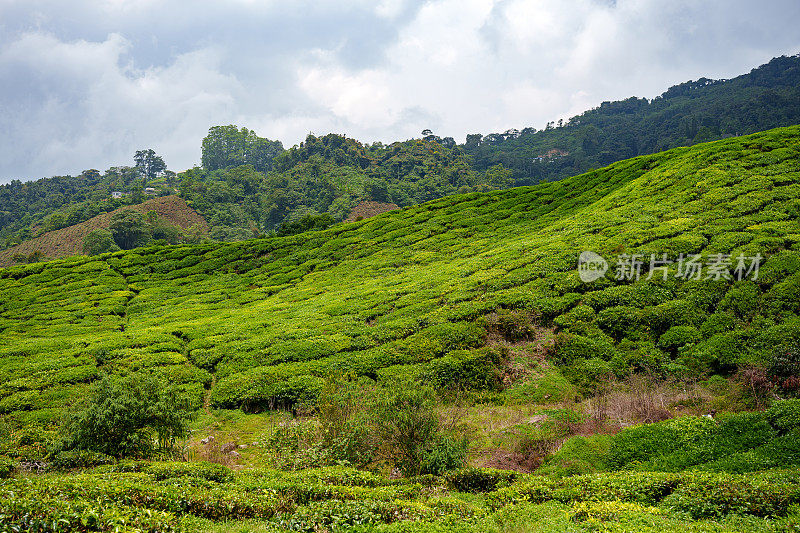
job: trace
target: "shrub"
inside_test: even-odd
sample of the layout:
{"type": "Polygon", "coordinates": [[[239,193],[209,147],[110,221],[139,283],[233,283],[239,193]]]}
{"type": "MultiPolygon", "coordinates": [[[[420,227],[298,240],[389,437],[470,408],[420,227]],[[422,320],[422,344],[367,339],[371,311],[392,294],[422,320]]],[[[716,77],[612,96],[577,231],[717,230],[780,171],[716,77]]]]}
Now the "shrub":
{"type": "Polygon", "coordinates": [[[584,331],[588,331],[589,325],[595,321],[596,317],[594,309],[587,305],[578,305],[566,313],[555,318],[553,322],[558,328],[575,332],[579,334],[584,331]]]}
{"type": "Polygon", "coordinates": [[[605,470],[612,437],[604,435],[594,435],[589,437],[575,436],[564,441],[560,449],[546,459],[542,466],[537,470],[538,474],[550,475],[558,478],[569,476],[593,473],[605,470]]]}
{"type": "Polygon", "coordinates": [[[502,487],[507,486],[522,476],[520,473],[513,471],[489,469],[469,468],[460,468],[447,473],[444,477],[448,487],[456,491],[473,493],[486,492],[490,492],[502,487]]]}
{"type": "Polygon", "coordinates": [[[500,361],[500,355],[493,350],[486,348],[472,351],[461,350],[451,352],[447,355],[429,362],[425,366],[419,378],[423,383],[428,383],[438,390],[447,389],[497,390],[501,388],[500,374],[497,366],[500,361]]]}
{"type": "Polygon", "coordinates": [[[719,303],[717,307],[718,311],[726,311],[731,312],[740,318],[745,318],[753,314],[759,308],[759,290],[757,285],[751,281],[739,281],[725,295],[719,303]]]}
{"type": "Polygon", "coordinates": [[[578,361],[569,367],[562,369],[563,374],[570,382],[576,386],[579,392],[583,395],[590,395],[596,392],[615,380],[615,374],[611,363],[602,359],[594,357],[589,359],[578,361]]]}
{"type": "Polygon", "coordinates": [[[604,331],[613,337],[618,340],[627,337],[636,336],[641,318],[641,310],[637,308],[628,306],[619,306],[603,309],[597,315],[597,323],[604,331]]]}
{"type": "Polygon", "coordinates": [[[97,385],[85,410],[77,415],[71,425],[71,433],[66,443],[67,447],[94,451],[117,457],[150,457],[158,447],[161,451],[172,451],[177,439],[186,437],[191,416],[173,390],[164,386],[149,374],[138,373],[115,379],[106,376],[97,385]]]}
{"type": "Polygon", "coordinates": [[[60,451],[49,458],[49,467],[56,470],[68,470],[113,464],[115,461],[113,457],[105,454],[88,450],[80,450],[75,449],[60,451]]]}
{"type": "Polygon", "coordinates": [[[550,367],[527,376],[522,380],[513,384],[511,388],[507,390],[507,396],[509,403],[514,404],[537,403],[535,404],[556,403],[574,398],[576,394],[576,387],[566,379],[558,368],[550,367]]]}
{"type": "Polygon", "coordinates": [[[692,326],[674,326],[664,333],[658,340],[658,347],[671,353],[674,357],[677,353],[679,349],[687,345],[697,343],[701,338],[699,331],[692,326]]]}
{"type": "Polygon", "coordinates": [[[435,404],[433,390],[428,387],[410,386],[390,391],[380,402],[377,412],[378,433],[383,441],[389,460],[407,476],[422,474],[423,462],[437,442],[439,434],[439,422],[435,412],[435,404]]]}
{"type": "Polygon", "coordinates": [[[359,466],[367,465],[373,461],[377,452],[375,440],[374,419],[374,398],[373,386],[363,381],[357,382],[340,379],[327,380],[321,392],[318,400],[319,418],[323,432],[323,443],[330,451],[333,458],[346,461],[359,466]]]}
{"type": "Polygon", "coordinates": [[[105,229],[96,229],[91,232],[84,238],[83,245],[83,250],[86,255],[95,255],[108,252],[118,251],[120,248],[116,243],[110,231],[105,229]]]}
{"type": "Polygon", "coordinates": [[[770,425],[774,428],[783,436],[793,430],[800,428],[800,399],[791,399],[787,400],[777,401],[763,414],[770,425]]]}
{"type": "Polygon", "coordinates": [[[800,345],[795,344],[790,346],[779,346],[774,349],[768,362],[767,372],[767,376],[780,390],[784,394],[794,396],[800,395],[800,345]]]}
{"type": "Polygon", "coordinates": [[[554,359],[558,364],[569,365],[587,359],[597,358],[605,360],[611,359],[615,353],[614,346],[604,338],[593,338],[565,333],[560,333],[556,336],[555,345],[555,352],[554,359]]]}
{"type": "Polygon", "coordinates": [[[143,470],[157,480],[162,480],[171,478],[188,477],[207,480],[219,483],[225,483],[233,480],[234,476],[233,471],[222,465],[203,461],[198,462],[177,462],[155,463],[149,465],[143,470]]]}
{"type": "Polygon", "coordinates": [[[508,340],[513,342],[523,340],[527,340],[533,337],[534,333],[533,318],[530,312],[523,310],[517,310],[501,309],[494,315],[490,316],[489,321],[489,329],[502,335],[508,340]]]}
{"type": "Polygon", "coordinates": [[[0,457],[0,479],[4,479],[10,477],[15,472],[16,468],[16,463],[10,459],[4,457],[0,457]]]}
{"type": "Polygon", "coordinates": [[[439,435],[429,449],[425,451],[422,460],[420,467],[420,474],[427,475],[440,475],[448,471],[463,467],[467,459],[468,442],[466,438],[459,439],[448,435],[439,435]]]}

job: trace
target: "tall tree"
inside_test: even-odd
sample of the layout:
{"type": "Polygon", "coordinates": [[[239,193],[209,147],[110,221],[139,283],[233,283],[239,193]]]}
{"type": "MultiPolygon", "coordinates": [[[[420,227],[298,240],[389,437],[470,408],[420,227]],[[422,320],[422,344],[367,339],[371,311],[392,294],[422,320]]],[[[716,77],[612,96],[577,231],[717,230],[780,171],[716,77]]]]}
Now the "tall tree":
{"type": "Polygon", "coordinates": [[[117,245],[121,248],[127,250],[146,244],[151,238],[151,231],[144,217],[141,213],[129,209],[120,212],[113,215],[109,228],[117,245]]]}
{"type": "Polygon", "coordinates": [[[146,179],[151,179],[157,176],[166,170],[166,165],[162,157],[158,156],[151,148],[146,150],[138,150],[134,156],[135,166],[146,179]]]}
{"type": "Polygon", "coordinates": [[[249,164],[253,166],[257,171],[266,172],[272,169],[272,160],[284,150],[280,141],[274,141],[256,136],[254,131],[232,125],[210,127],[208,135],[202,140],[202,166],[208,170],[219,170],[249,164]]]}

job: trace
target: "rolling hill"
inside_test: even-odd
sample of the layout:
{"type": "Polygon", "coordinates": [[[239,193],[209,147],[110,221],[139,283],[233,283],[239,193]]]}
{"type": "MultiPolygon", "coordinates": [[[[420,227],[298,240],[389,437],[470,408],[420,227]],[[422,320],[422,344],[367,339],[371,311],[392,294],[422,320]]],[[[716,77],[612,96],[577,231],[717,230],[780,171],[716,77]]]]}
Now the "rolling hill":
{"type": "Polygon", "coordinates": [[[90,232],[96,229],[107,229],[114,214],[126,210],[133,210],[144,214],[150,211],[155,211],[161,219],[172,225],[185,229],[196,225],[202,232],[207,233],[208,227],[204,219],[188,206],[184,200],[177,196],[173,195],[150,199],[142,203],[123,207],[97,216],[79,224],[48,232],[38,237],[4,250],[0,250],[0,267],[10,266],[18,262],[13,259],[17,255],[29,256],[37,252],[41,253],[44,258],[53,259],[83,254],[83,240],[90,232]]]}
{"type": "Polygon", "coordinates": [[[519,310],[535,325],[553,330],[558,336],[549,360],[577,385],[591,389],[591,376],[609,372],[623,375],[640,367],[665,375],[730,373],[739,365],[768,360],[775,347],[795,343],[800,326],[798,302],[800,215],[800,127],[791,127],[632,159],[555,183],[503,191],[449,197],[318,232],[229,244],[144,249],[3,269],[0,276],[0,413],[19,424],[56,422],[59,414],[81,399],[90,383],[102,372],[121,373],[146,368],[184,385],[199,406],[207,394],[211,406],[255,410],[313,400],[328,375],[344,372],[379,379],[428,373],[447,355],[455,362],[489,357],[483,350],[496,311],[519,310]],[[676,277],[679,255],[700,254],[709,262],[717,255],[763,257],[757,278],[736,279],[676,277]],[[637,280],[614,279],[615,257],[666,253],[674,262],[667,273],[637,280]],[[587,249],[609,258],[610,274],[592,283],[581,282],[576,267],[579,254],[587,249]]]}
{"type": "MultiPolygon", "coordinates": [[[[638,157],[551,184],[453,196],[317,231],[234,243],[142,248],[0,269],[0,525],[24,531],[588,531],[792,531],[800,521],[800,399],[774,399],[796,396],[800,326],[800,126],[638,157]],[[646,376],[685,390],[701,380],[708,389],[728,389],[728,381],[769,391],[769,410],[679,417],[595,434],[576,406],[583,396],[592,413],[610,409],[605,388],[617,379],[633,385],[646,376]],[[349,451],[387,445],[385,429],[373,430],[376,419],[391,426],[424,419],[438,427],[452,415],[478,417],[466,430],[479,442],[489,426],[543,460],[535,474],[465,467],[454,428],[424,452],[423,461],[398,480],[390,464],[360,459],[349,451]],[[128,419],[125,410],[156,409],[168,394],[177,410],[197,410],[196,433],[166,462],[119,460],[93,448],[69,448],[75,411],[104,391],[102,409],[82,411],[104,422],[128,419]],[[56,472],[18,474],[17,469],[40,470],[43,457],[56,472]],[[438,404],[416,402],[426,391],[445,399],[438,404]],[[135,388],[161,377],[164,389],[135,388]]],[[[716,404],[687,394],[670,407],[697,415],[716,404]]],[[[87,434],[94,447],[112,441],[103,431],[87,434]]],[[[121,433],[135,446],[142,434],[152,446],[152,433],[121,433]]],[[[650,389],[640,389],[638,400],[655,402],[650,389]]],[[[744,405],[719,394],[729,411],[744,405]]],[[[472,452],[484,453],[485,443],[477,442],[472,452]]]]}

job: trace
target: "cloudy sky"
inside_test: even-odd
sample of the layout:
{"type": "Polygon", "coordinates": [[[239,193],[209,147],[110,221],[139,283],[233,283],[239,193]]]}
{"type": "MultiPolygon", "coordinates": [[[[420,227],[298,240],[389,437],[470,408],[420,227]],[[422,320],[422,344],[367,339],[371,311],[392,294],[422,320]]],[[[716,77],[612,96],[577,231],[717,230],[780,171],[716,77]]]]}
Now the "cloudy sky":
{"type": "Polygon", "coordinates": [[[289,0],[170,1],[166,0],[0,0],[0,182],[77,173],[85,169],[131,164],[135,149],[154,148],[178,172],[200,162],[200,143],[211,125],[238,124],[290,147],[308,134],[343,133],[367,142],[411,139],[425,128],[463,142],[466,133],[487,133],[528,126],[543,127],[547,121],[569,117],[606,100],[659,94],[671,85],[700,77],[726,78],[744,73],[778,55],[800,53],[800,1],[585,0],[346,0],[309,2],[289,0]]]}

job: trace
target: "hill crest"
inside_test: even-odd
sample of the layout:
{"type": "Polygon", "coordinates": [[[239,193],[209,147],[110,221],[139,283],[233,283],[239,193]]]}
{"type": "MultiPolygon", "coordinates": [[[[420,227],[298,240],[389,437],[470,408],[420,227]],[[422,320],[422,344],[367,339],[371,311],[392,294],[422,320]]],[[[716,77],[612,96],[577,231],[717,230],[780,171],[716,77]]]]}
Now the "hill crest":
{"type": "Polygon", "coordinates": [[[176,195],[152,198],[140,204],[125,206],[110,212],[104,213],[86,221],[64,228],[48,232],[36,238],[28,240],[20,244],[4,250],[0,250],[0,267],[7,267],[18,263],[13,258],[18,255],[28,256],[38,251],[42,253],[45,259],[54,259],[83,254],[83,240],[93,230],[102,228],[107,229],[114,214],[126,210],[132,210],[142,213],[155,211],[161,219],[184,230],[196,225],[205,233],[209,230],[205,220],[186,203],[183,199],[176,195]]]}

